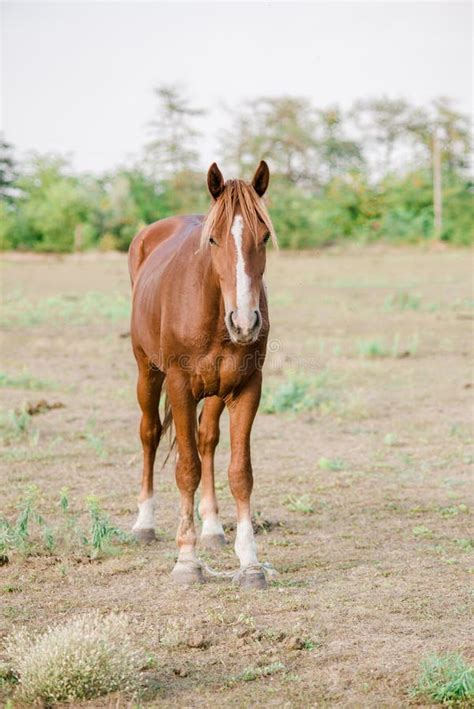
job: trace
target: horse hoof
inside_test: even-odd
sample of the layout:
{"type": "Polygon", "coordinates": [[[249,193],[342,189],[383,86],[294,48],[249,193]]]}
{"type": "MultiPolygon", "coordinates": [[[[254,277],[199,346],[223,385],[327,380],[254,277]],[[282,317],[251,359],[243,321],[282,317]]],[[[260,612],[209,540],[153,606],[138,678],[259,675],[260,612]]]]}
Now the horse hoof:
{"type": "Polygon", "coordinates": [[[138,529],[132,529],[132,533],[135,538],[139,543],[144,544],[148,544],[153,542],[157,539],[154,528],[140,528],[138,529]]]}
{"type": "Polygon", "coordinates": [[[245,571],[238,576],[238,583],[242,589],[267,589],[267,583],[265,573],[261,570],[249,570],[245,571]]]}
{"type": "Polygon", "coordinates": [[[227,544],[224,534],[205,534],[200,536],[200,545],[204,548],[211,551],[217,551],[227,544]]]}
{"type": "Polygon", "coordinates": [[[175,583],[182,585],[189,585],[195,583],[204,583],[205,580],[203,575],[201,566],[195,562],[183,562],[178,561],[171,573],[172,578],[175,583]]]}

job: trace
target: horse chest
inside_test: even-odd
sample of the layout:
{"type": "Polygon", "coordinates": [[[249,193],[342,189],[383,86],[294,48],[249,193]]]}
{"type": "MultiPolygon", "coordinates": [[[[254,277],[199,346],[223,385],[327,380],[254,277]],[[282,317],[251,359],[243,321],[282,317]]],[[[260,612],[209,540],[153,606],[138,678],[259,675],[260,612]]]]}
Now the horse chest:
{"type": "Polygon", "coordinates": [[[240,348],[234,352],[222,353],[211,353],[197,360],[194,372],[191,377],[191,385],[194,397],[199,398],[217,395],[225,398],[241,385],[252,373],[258,365],[258,353],[250,352],[245,348],[240,348]]]}

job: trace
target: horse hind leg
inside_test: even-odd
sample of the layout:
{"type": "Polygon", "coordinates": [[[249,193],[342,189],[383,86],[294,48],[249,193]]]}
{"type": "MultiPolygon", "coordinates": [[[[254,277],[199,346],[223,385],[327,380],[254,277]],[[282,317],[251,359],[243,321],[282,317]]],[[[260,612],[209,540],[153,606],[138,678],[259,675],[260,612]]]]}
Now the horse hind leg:
{"type": "Polygon", "coordinates": [[[223,528],[218,516],[218,505],[215,492],[214,469],[214,453],[219,440],[219,420],[225,405],[220,397],[210,397],[205,399],[204,406],[199,421],[198,439],[202,473],[201,480],[201,497],[199,507],[199,512],[203,522],[200,539],[201,546],[211,550],[220,549],[226,542],[223,528]]]}
{"type": "Polygon", "coordinates": [[[156,451],[160,440],[162,428],[159,413],[159,405],[161,390],[165,375],[159,370],[150,369],[148,363],[139,364],[139,370],[137,386],[137,398],[142,411],[140,426],[140,434],[143,450],[143,468],[140,493],[138,499],[138,515],[132,530],[133,534],[141,542],[146,543],[156,540],[154,525],[155,503],[153,484],[153,476],[156,451]]]}

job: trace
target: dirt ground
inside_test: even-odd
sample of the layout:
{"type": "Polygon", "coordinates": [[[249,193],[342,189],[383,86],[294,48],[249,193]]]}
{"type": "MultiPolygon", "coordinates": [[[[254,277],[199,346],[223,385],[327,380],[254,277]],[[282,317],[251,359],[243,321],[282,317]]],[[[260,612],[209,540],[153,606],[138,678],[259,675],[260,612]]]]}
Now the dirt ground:
{"type": "MultiPolygon", "coordinates": [[[[315,405],[296,412],[258,413],[253,435],[254,487],[253,507],[260,529],[257,538],[260,558],[278,569],[267,591],[243,592],[225,578],[211,578],[202,586],[186,590],[175,587],[168,576],[174,563],[178,500],[171,461],[160,471],[166,449],[160,451],[156,471],[158,542],[148,546],[119,545],[115,553],[96,560],[59,553],[23,558],[18,554],[0,569],[0,638],[19,626],[37,630],[90,609],[125,611],[131,619],[134,633],[152,659],[143,679],[148,688],[141,703],[148,706],[394,707],[426,704],[409,696],[426,653],[455,651],[472,658],[469,598],[473,566],[469,514],[472,503],[472,321],[474,316],[470,253],[465,250],[358,248],[310,253],[270,255],[267,272],[272,324],[265,402],[287,381],[316,382],[321,395],[315,405]]],[[[133,523],[140,468],[139,415],[135,399],[135,365],[127,336],[129,287],[125,256],[88,256],[78,257],[6,257],[3,263],[2,415],[42,399],[65,405],[32,416],[27,430],[3,435],[0,508],[9,521],[17,517],[16,505],[30,483],[39,486],[41,513],[55,525],[60,488],[67,486],[73,509],[85,519],[85,497],[95,494],[112,521],[127,531],[133,523]]],[[[201,555],[214,568],[227,571],[237,567],[233,549],[234,505],[225,480],[229,443],[225,421],[216,464],[221,513],[231,543],[217,556],[201,555]]],[[[128,698],[115,696],[89,702],[89,706],[128,706],[128,698]]]]}

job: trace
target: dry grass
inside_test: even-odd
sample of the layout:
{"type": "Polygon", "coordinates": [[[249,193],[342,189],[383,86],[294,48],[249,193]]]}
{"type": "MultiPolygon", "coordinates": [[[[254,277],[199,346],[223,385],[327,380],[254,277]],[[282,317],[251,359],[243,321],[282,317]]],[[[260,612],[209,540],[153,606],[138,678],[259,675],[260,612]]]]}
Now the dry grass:
{"type": "MultiPolygon", "coordinates": [[[[146,547],[124,544],[113,531],[113,553],[91,554],[92,546],[66,537],[67,520],[92,540],[90,495],[100,500],[104,517],[116,529],[128,532],[135,518],[140,462],[134,363],[128,337],[128,276],[124,257],[28,258],[3,264],[2,283],[7,295],[21,290],[19,311],[4,314],[8,332],[2,347],[4,439],[0,448],[3,515],[15,526],[21,511],[16,507],[33,483],[40,492],[36,508],[55,537],[53,550],[44,549],[42,525],[31,526],[32,553],[17,553],[0,570],[0,636],[4,638],[21,626],[34,636],[79,614],[121,612],[130,617],[129,634],[153,661],[141,676],[142,706],[208,706],[217,701],[224,706],[287,706],[396,707],[434,702],[428,695],[412,697],[410,690],[418,681],[421,662],[428,653],[459,653],[468,664],[472,657],[468,588],[474,566],[472,535],[472,306],[470,261],[467,252],[374,248],[311,254],[270,254],[268,269],[272,330],[264,383],[273,414],[258,413],[253,433],[254,490],[253,505],[260,558],[279,570],[265,593],[245,594],[222,577],[186,594],[171,584],[179,501],[171,462],[161,471],[165,450],[159,451],[156,476],[158,542],[146,547]],[[381,339],[389,349],[399,334],[397,356],[361,357],[356,343],[381,339]],[[37,399],[64,403],[64,408],[44,410],[25,421],[6,412],[34,410],[37,399]],[[67,512],[58,504],[63,486],[69,487],[67,512]]],[[[234,571],[235,506],[227,486],[229,439],[225,416],[216,463],[218,496],[229,545],[213,557],[199,550],[209,567],[234,571]]],[[[0,704],[6,704],[16,690],[9,674],[0,675],[0,704]]],[[[74,706],[108,707],[118,699],[105,695],[102,699],[74,700],[74,706]]]]}
{"type": "Polygon", "coordinates": [[[24,701],[31,702],[39,700],[46,704],[64,701],[91,699],[113,692],[120,691],[129,693],[137,690],[139,683],[139,672],[144,663],[144,656],[130,636],[128,618],[124,615],[113,614],[103,617],[97,611],[49,628],[45,633],[35,636],[23,631],[17,631],[7,638],[5,645],[11,663],[12,671],[18,680],[17,697],[24,701]]]}

